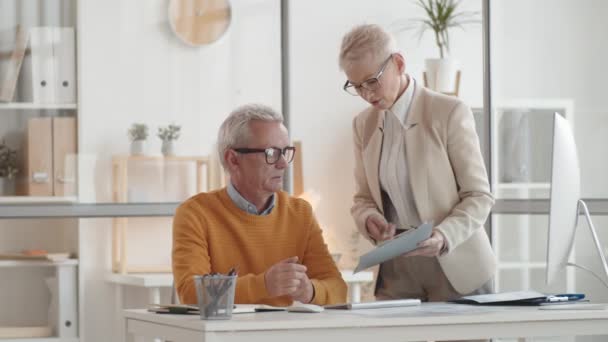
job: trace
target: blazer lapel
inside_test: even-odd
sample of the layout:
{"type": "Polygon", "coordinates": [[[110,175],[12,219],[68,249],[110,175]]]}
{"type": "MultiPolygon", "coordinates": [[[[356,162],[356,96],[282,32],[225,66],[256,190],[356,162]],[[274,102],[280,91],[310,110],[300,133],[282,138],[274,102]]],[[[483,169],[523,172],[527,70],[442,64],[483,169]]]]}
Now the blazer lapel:
{"type": "Polygon", "coordinates": [[[422,222],[426,221],[430,218],[428,186],[428,173],[426,155],[426,132],[428,128],[425,113],[425,107],[423,95],[424,90],[416,81],[410,110],[407,117],[406,124],[407,129],[405,134],[406,150],[406,155],[409,174],[409,178],[419,217],[422,222]]]}
{"type": "Polygon", "coordinates": [[[379,169],[383,139],[384,121],[384,110],[377,113],[378,117],[377,124],[368,143],[363,152],[363,162],[369,188],[373,199],[380,211],[383,213],[383,207],[380,188],[379,175],[379,169]]]}

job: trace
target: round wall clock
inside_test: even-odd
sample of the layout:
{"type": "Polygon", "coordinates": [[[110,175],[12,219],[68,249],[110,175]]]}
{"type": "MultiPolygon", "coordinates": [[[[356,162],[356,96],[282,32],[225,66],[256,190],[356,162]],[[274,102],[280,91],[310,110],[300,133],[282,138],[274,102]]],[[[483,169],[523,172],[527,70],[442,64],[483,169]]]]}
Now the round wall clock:
{"type": "Polygon", "coordinates": [[[172,29],[177,36],[185,43],[192,46],[199,46],[212,43],[217,40],[227,31],[231,18],[231,9],[228,0],[170,0],[168,11],[169,21],[172,29]]]}

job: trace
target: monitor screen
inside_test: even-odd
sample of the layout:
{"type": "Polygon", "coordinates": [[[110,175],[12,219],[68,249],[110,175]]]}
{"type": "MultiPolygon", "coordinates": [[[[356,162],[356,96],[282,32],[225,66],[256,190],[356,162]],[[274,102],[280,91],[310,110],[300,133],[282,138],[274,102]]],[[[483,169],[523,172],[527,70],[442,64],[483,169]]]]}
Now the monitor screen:
{"type": "Polygon", "coordinates": [[[580,170],[576,146],[572,130],[567,120],[559,114],[555,112],[554,117],[551,182],[550,207],[548,237],[546,279],[547,284],[553,283],[557,276],[566,266],[574,240],[578,211],[578,201],[580,197],[580,170]]]}

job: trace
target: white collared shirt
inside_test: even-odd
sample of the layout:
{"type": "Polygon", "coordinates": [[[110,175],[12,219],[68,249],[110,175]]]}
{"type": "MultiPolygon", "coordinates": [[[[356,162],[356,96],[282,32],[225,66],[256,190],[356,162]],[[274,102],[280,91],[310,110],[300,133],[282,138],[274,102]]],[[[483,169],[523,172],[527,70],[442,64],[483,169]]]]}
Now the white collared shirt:
{"type": "Polygon", "coordinates": [[[230,181],[227,187],[227,192],[229,196],[236,206],[246,212],[250,214],[262,216],[268,215],[273,209],[275,205],[276,198],[276,194],[272,194],[271,200],[269,205],[265,210],[258,211],[256,206],[241,195],[230,181]]]}
{"type": "Polygon", "coordinates": [[[405,135],[408,128],[405,124],[410,109],[415,87],[415,80],[407,74],[406,76],[410,81],[407,88],[391,108],[385,111],[382,150],[379,169],[379,175],[381,188],[388,196],[392,205],[385,203],[385,216],[389,222],[397,224],[397,228],[407,229],[411,226],[418,226],[420,222],[411,187],[408,171],[405,142],[405,135]]]}

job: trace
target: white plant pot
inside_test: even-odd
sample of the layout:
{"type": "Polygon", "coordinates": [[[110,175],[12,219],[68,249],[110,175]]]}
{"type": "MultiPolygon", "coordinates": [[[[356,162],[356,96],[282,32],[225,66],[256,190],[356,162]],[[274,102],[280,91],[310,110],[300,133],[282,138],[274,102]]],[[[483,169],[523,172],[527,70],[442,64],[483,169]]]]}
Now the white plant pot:
{"type": "Polygon", "coordinates": [[[167,140],[169,141],[164,141],[162,142],[161,151],[164,156],[171,156],[175,155],[175,148],[174,141],[172,140],[167,140]]]}
{"type": "Polygon", "coordinates": [[[144,155],[146,151],[146,141],[144,140],[135,140],[131,142],[131,147],[130,149],[131,155],[144,155]]]}
{"type": "Polygon", "coordinates": [[[4,177],[0,177],[0,196],[13,196],[15,193],[15,180],[13,179],[9,179],[4,177]]]}
{"type": "Polygon", "coordinates": [[[445,58],[441,59],[425,59],[425,68],[427,83],[427,87],[433,90],[444,93],[451,93],[455,91],[456,77],[458,69],[458,64],[456,60],[449,58],[445,58]]]}

